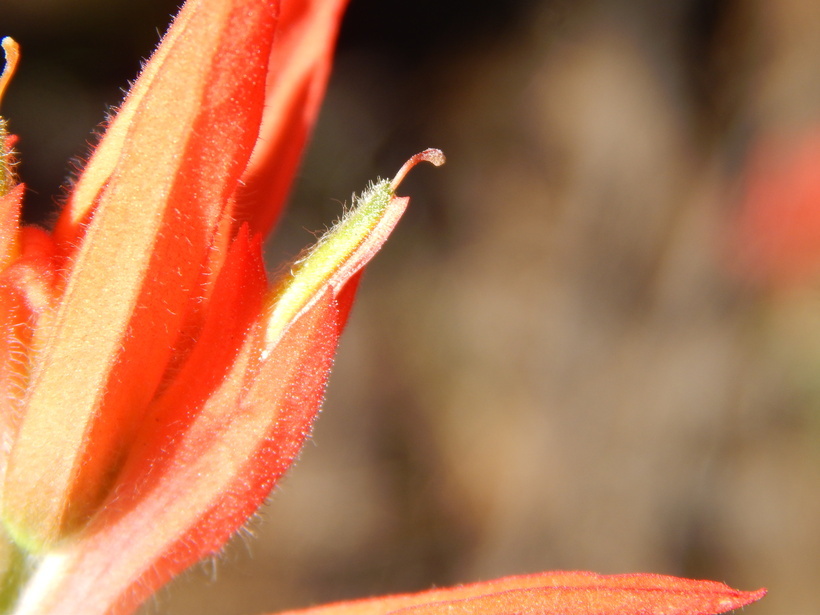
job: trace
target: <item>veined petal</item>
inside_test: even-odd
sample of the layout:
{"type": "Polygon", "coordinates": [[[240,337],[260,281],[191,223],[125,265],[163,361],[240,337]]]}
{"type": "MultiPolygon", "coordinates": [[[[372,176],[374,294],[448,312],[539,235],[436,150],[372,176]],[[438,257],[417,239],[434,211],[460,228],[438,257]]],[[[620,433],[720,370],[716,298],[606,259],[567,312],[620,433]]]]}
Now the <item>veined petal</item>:
{"type": "Polygon", "coordinates": [[[309,133],[315,123],[324,94],[331,67],[333,51],[339,26],[347,0],[282,0],[280,24],[271,57],[268,79],[266,106],[260,135],[238,196],[237,221],[249,221],[253,230],[266,235],[278,219],[283,207],[309,133]]]}
{"type": "MultiPolygon", "coordinates": [[[[135,102],[126,104],[122,124],[116,119],[111,141],[103,144],[88,169],[88,185],[81,180],[75,207],[64,215],[72,229],[88,221],[79,247],[71,257],[64,290],[51,325],[35,332],[37,354],[23,423],[13,449],[4,486],[3,516],[16,537],[32,548],[51,543],[82,520],[98,505],[121,465],[131,437],[161,381],[181,332],[199,311],[214,237],[256,140],[262,112],[268,58],[274,34],[276,3],[272,0],[194,0],[189,2],[145,72],[147,83],[135,87],[135,102]]],[[[72,238],[71,229],[58,236],[72,238]]]]}
{"type": "Polygon", "coordinates": [[[604,576],[588,572],[564,572],[560,571],[504,578],[488,582],[423,592],[332,604],[308,609],[284,612],[278,615],[471,615],[478,613],[489,615],[714,615],[742,607],[763,597],[767,591],[742,592],[717,582],[692,580],[652,574],[632,574],[604,576]]]}
{"type": "Polygon", "coordinates": [[[121,497],[112,497],[85,529],[70,542],[46,555],[28,586],[16,613],[44,615],[80,612],[86,615],[129,613],[169,579],[203,557],[220,549],[229,536],[252,514],[297,453],[321,401],[338,334],[338,310],[329,294],[294,324],[267,361],[259,361],[259,349],[253,338],[249,339],[221,387],[180,434],[169,433],[174,424],[153,432],[131,459],[119,480],[121,497]],[[145,476],[148,459],[156,470],[145,476]]]}

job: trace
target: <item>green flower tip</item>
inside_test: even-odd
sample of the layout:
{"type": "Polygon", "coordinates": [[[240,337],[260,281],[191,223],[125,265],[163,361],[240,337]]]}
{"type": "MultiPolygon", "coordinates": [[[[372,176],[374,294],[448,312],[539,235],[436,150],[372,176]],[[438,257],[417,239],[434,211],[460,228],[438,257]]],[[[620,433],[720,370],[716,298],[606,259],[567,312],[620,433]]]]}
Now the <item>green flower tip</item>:
{"type": "Polygon", "coordinates": [[[332,228],[325,233],[309,251],[295,262],[280,285],[274,301],[266,333],[266,340],[269,347],[279,338],[286,327],[303,310],[318,298],[323,288],[329,287],[338,291],[350,277],[368,262],[384,242],[406,206],[406,199],[395,199],[395,191],[408,172],[420,162],[426,161],[440,167],[446,159],[439,149],[428,149],[408,159],[393,180],[378,180],[370,184],[362,194],[353,197],[353,205],[332,228]]]}

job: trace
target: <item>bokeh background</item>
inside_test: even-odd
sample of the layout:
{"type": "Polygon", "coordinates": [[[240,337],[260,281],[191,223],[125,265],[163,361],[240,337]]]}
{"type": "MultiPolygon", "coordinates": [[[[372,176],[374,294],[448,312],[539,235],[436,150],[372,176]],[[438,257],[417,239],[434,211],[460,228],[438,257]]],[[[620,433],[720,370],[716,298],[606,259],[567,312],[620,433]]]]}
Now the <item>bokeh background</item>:
{"type": "MultiPolygon", "coordinates": [[[[820,125],[820,1],[612,0],[476,2],[423,0],[407,3],[351,0],[326,105],[293,194],[291,211],[270,248],[271,266],[299,252],[373,176],[389,176],[413,153],[434,145],[449,155],[444,169],[415,169],[400,191],[413,197],[407,216],[368,272],[339,354],[324,410],[301,460],[248,529],[217,560],[195,567],[146,606],[144,613],[249,615],[346,598],[418,589],[548,569],[587,569],[605,573],[648,571],[721,580],[746,590],[768,585],[771,595],[747,611],[756,615],[812,615],[820,604],[820,330],[819,224],[820,164],[816,126],[820,125]],[[790,253],[797,230],[809,247],[790,253]]],[[[89,136],[153,47],[178,3],[161,0],[31,0],[0,4],[0,30],[22,42],[24,59],[2,109],[20,140],[31,221],[48,224],[64,183],[88,151],[89,136]]]]}

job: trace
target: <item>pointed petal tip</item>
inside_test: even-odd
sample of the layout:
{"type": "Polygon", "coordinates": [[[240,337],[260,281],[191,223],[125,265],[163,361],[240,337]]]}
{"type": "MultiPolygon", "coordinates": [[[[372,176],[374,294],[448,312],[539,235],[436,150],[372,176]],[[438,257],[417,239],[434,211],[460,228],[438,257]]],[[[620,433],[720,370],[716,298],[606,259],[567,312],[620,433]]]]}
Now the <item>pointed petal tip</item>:
{"type": "Polygon", "coordinates": [[[749,599],[749,603],[760,600],[768,594],[768,588],[760,588],[760,589],[748,592],[744,592],[749,599]]]}

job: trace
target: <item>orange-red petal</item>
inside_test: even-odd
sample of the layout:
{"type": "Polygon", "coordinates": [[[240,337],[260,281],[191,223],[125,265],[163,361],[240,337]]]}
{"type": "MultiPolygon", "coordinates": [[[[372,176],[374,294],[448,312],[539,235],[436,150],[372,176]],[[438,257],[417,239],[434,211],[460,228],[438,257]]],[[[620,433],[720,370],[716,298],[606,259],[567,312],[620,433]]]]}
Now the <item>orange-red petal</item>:
{"type": "Polygon", "coordinates": [[[104,141],[87,170],[89,185],[81,179],[72,207],[64,214],[65,226],[57,235],[63,246],[81,235],[81,244],[69,261],[64,293],[56,308],[53,324],[36,332],[37,355],[23,423],[12,451],[4,488],[3,515],[16,537],[33,548],[50,543],[88,515],[101,500],[122,462],[130,440],[159,385],[182,332],[189,330],[192,317],[199,313],[214,237],[256,140],[264,102],[267,63],[275,29],[276,3],[271,0],[193,0],[187,3],[163,45],[145,70],[146,85],[136,85],[135,104],[125,103],[123,124],[115,119],[110,142],[104,141]]]}
{"type": "Polygon", "coordinates": [[[266,234],[279,218],[309,134],[316,120],[329,76],[337,32],[347,0],[282,0],[280,26],[271,57],[265,113],[259,139],[238,196],[237,220],[250,222],[254,231],[266,234]]]}
{"type": "Polygon", "coordinates": [[[763,597],[767,591],[743,592],[714,581],[701,581],[651,574],[632,574],[605,576],[587,572],[563,572],[559,571],[511,577],[452,588],[333,604],[303,610],[289,611],[278,615],[386,615],[390,614],[415,615],[472,615],[479,613],[486,615],[714,615],[744,606],[763,597]]]}

